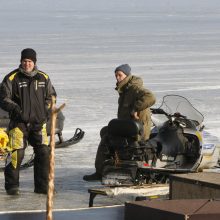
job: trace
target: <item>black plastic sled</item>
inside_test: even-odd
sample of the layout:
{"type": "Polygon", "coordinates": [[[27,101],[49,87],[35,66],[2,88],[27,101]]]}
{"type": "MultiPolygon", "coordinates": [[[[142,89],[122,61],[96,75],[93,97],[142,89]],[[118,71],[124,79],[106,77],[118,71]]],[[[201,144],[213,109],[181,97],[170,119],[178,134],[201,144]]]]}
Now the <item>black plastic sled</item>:
{"type": "Polygon", "coordinates": [[[61,139],[59,135],[61,134],[58,134],[59,140],[57,143],[56,141],[55,148],[64,148],[75,144],[82,140],[84,136],[85,132],[83,131],[81,130],[83,129],[77,128],[75,131],[75,132],[74,136],[69,139],[64,141],[62,138],[61,139]]]}
{"type": "MultiPolygon", "coordinates": [[[[73,137],[65,141],[64,141],[62,137],[62,133],[57,134],[59,138],[59,141],[55,143],[55,148],[65,148],[75,144],[82,140],[84,136],[85,132],[83,131],[79,128],[78,127],[75,131],[75,133],[73,137]]],[[[32,156],[31,156],[29,160],[22,164],[20,168],[23,169],[28,168],[32,166],[33,166],[34,162],[34,152],[32,156]]]]}

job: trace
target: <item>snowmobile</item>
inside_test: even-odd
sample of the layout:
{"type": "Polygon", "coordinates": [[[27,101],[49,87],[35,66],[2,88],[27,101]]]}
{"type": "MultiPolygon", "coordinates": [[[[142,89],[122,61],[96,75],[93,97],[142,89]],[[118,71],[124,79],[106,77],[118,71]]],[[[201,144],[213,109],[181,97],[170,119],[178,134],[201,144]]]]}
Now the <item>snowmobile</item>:
{"type": "Polygon", "coordinates": [[[101,184],[114,186],[148,184],[151,183],[168,183],[170,174],[179,173],[199,172],[204,169],[208,169],[217,165],[219,156],[218,139],[212,136],[205,131],[203,123],[204,117],[199,111],[195,109],[187,99],[178,95],[165,95],[160,108],[151,109],[153,125],[151,131],[150,138],[146,141],[141,140],[143,127],[140,121],[113,119],[108,123],[108,139],[106,155],[107,159],[104,163],[103,175],[101,184]]]}
{"type": "MultiPolygon", "coordinates": [[[[84,131],[77,127],[74,134],[70,139],[64,140],[62,133],[64,127],[64,123],[65,117],[61,111],[60,111],[57,116],[55,134],[57,137],[57,141],[55,145],[55,148],[64,148],[75,144],[82,140],[84,136],[84,131]]],[[[0,110],[0,160],[5,160],[8,152],[7,147],[8,138],[7,133],[7,129],[9,122],[9,120],[8,113],[1,109],[0,110]]],[[[30,167],[33,165],[34,153],[31,157],[23,161],[21,168],[25,168],[30,167]]],[[[49,119],[46,125],[47,131],[48,136],[50,136],[51,119],[49,117],[49,119]]]]}

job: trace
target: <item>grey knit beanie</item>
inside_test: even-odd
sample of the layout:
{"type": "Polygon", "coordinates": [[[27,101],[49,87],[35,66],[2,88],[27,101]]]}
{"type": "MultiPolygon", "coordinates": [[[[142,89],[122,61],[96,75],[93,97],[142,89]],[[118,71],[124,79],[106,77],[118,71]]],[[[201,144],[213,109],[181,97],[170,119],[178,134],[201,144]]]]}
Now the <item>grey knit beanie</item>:
{"type": "Polygon", "coordinates": [[[131,75],[131,67],[127,64],[123,64],[119,66],[115,69],[115,73],[118,71],[122,71],[124,74],[128,76],[129,75],[131,75]]]}

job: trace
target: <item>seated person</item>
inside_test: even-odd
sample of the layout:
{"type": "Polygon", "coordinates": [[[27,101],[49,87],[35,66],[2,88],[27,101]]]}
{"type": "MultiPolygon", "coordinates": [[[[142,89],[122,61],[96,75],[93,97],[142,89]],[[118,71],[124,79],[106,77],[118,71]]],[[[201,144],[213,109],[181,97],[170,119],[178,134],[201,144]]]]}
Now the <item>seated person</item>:
{"type": "MultiPolygon", "coordinates": [[[[143,80],[139,77],[132,75],[130,66],[128,64],[124,64],[119,66],[115,69],[116,85],[116,89],[119,93],[118,106],[118,113],[117,115],[118,119],[132,119],[141,121],[143,124],[143,135],[142,139],[145,140],[149,139],[151,123],[150,108],[156,101],[155,97],[151,91],[143,87],[143,80]]],[[[107,127],[102,128],[100,133],[101,135],[101,140],[97,152],[96,156],[95,163],[96,172],[90,175],[86,175],[82,178],[86,181],[94,181],[101,180],[103,167],[103,162],[107,159],[105,155],[106,149],[106,143],[108,135],[107,127]]]]}

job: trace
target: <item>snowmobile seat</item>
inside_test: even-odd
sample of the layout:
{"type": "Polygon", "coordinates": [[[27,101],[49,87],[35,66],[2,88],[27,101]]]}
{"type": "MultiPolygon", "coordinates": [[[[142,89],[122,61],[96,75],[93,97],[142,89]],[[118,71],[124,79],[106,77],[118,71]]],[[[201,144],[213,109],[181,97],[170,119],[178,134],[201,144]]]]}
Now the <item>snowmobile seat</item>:
{"type": "Polygon", "coordinates": [[[117,119],[113,119],[109,122],[108,127],[108,134],[112,136],[120,137],[133,138],[137,139],[138,137],[139,134],[140,136],[143,130],[143,126],[141,122],[133,120],[117,119]]]}
{"type": "Polygon", "coordinates": [[[110,154],[114,155],[116,151],[120,159],[129,159],[133,157],[142,153],[143,152],[139,149],[142,148],[139,144],[138,139],[141,133],[143,128],[141,123],[137,121],[131,120],[115,119],[113,119],[109,122],[108,127],[108,146],[110,153],[110,154]]]}

